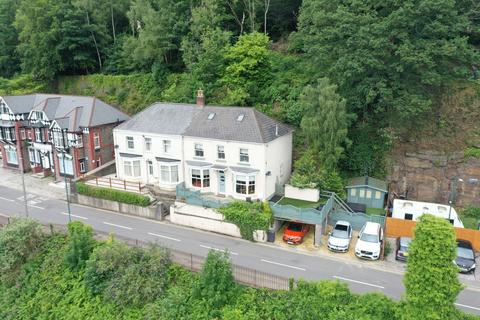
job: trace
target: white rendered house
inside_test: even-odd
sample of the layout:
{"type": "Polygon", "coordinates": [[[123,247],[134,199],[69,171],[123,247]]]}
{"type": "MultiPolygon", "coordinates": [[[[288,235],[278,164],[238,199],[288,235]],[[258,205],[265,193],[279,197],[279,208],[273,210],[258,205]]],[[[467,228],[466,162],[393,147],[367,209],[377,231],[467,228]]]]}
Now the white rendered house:
{"type": "Polygon", "coordinates": [[[267,199],[273,195],[277,189],[288,181],[291,170],[292,158],[292,131],[290,127],[271,118],[252,108],[236,107],[204,106],[204,96],[198,96],[196,105],[190,104],[156,103],[138,114],[114,130],[114,138],[116,146],[117,176],[127,180],[136,180],[155,185],[163,189],[174,189],[178,183],[184,182],[187,188],[217,195],[239,199],[267,199]]]}
{"type": "Polygon", "coordinates": [[[465,228],[461,220],[460,220],[456,211],[452,206],[434,203],[423,202],[408,200],[394,199],[393,203],[392,216],[394,218],[400,219],[417,221],[423,214],[430,214],[442,218],[452,221],[454,227],[465,228]]]}

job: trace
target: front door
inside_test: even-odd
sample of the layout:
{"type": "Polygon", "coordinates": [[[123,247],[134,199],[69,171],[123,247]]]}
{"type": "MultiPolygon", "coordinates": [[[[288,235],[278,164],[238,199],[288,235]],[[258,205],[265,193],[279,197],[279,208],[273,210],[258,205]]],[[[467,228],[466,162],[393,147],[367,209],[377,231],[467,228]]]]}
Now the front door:
{"type": "Polygon", "coordinates": [[[218,177],[219,181],[218,192],[221,193],[225,193],[225,175],[224,171],[218,171],[218,177]]]}

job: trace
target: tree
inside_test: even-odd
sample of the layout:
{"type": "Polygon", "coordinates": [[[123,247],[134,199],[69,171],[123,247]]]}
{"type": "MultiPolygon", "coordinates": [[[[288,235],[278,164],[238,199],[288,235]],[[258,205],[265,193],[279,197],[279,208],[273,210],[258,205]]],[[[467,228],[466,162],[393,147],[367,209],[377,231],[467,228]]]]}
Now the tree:
{"type": "Polygon", "coordinates": [[[0,230],[0,276],[8,277],[10,273],[15,271],[33,255],[37,252],[42,245],[44,237],[41,226],[39,223],[31,219],[12,219],[11,222],[1,229],[0,230]]]}
{"type": "Polygon", "coordinates": [[[188,35],[183,38],[181,46],[183,60],[189,73],[193,86],[204,89],[207,97],[211,95],[217,81],[220,77],[225,65],[224,52],[230,44],[231,33],[223,29],[223,25],[225,21],[226,17],[221,1],[215,0],[204,0],[199,6],[192,9],[192,12],[188,35]]]}
{"type": "Polygon", "coordinates": [[[199,280],[194,289],[193,296],[198,299],[203,300],[213,313],[211,318],[215,317],[217,311],[232,301],[235,295],[236,287],[233,276],[228,252],[221,252],[210,250],[208,254],[202,269],[199,280]]]}
{"type": "Polygon", "coordinates": [[[268,49],[269,43],[269,37],[261,33],[256,32],[240,36],[236,44],[226,50],[225,57],[227,64],[221,82],[226,88],[226,95],[224,98],[224,103],[229,105],[236,104],[244,105],[253,104],[256,100],[257,102],[263,88],[267,87],[271,78],[271,54],[268,49]]]}
{"type": "Polygon", "coordinates": [[[2,44],[0,47],[0,77],[11,77],[20,67],[19,59],[15,49],[18,43],[18,34],[13,24],[15,17],[15,13],[19,4],[19,0],[0,0],[0,43],[2,44]]]}
{"type": "Polygon", "coordinates": [[[350,116],[347,113],[346,106],[346,102],[337,92],[337,86],[330,83],[328,79],[322,78],[315,87],[311,86],[306,87],[303,94],[300,99],[305,106],[306,111],[301,122],[301,127],[305,133],[307,141],[311,147],[319,153],[321,163],[324,168],[328,170],[333,170],[336,166],[338,161],[342,155],[344,150],[344,146],[350,143],[349,139],[347,138],[349,121],[350,116]]]}
{"type": "Polygon", "coordinates": [[[372,119],[378,127],[393,126],[399,130],[403,128],[408,130],[418,124],[422,116],[432,110],[433,100],[443,87],[453,79],[465,79],[476,54],[465,35],[473,27],[466,12],[462,11],[458,1],[445,0],[367,1],[350,0],[339,2],[333,2],[329,0],[305,0],[302,5],[299,18],[298,32],[292,36],[293,43],[292,48],[302,52],[319,75],[327,75],[334,83],[338,84],[340,94],[347,99],[349,109],[356,112],[360,119],[372,119]]]}
{"type": "Polygon", "coordinates": [[[404,280],[406,289],[405,308],[402,314],[403,319],[453,319],[457,311],[454,304],[462,286],[458,279],[458,269],[453,262],[456,256],[456,245],[455,234],[452,226],[447,220],[426,214],[421,217],[414,230],[414,239],[409,248],[409,255],[406,274],[404,280]]]}
{"type": "Polygon", "coordinates": [[[78,221],[73,221],[68,224],[68,239],[67,248],[65,254],[65,259],[68,266],[73,270],[79,270],[84,268],[89,257],[94,248],[94,244],[92,227],[84,224],[78,221]]]}

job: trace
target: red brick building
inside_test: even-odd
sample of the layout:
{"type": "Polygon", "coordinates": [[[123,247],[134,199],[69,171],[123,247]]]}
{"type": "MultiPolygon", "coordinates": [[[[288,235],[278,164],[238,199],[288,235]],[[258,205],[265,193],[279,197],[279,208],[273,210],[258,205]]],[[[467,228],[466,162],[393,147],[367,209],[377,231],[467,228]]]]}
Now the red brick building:
{"type": "Polygon", "coordinates": [[[32,94],[34,95],[0,97],[0,150],[4,166],[17,169],[31,170],[35,173],[42,173],[46,175],[56,174],[57,179],[65,173],[68,177],[77,177],[92,170],[109,161],[114,159],[114,150],[112,130],[115,126],[130,118],[119,110],[94,97],[45,94],[32,94]]]}

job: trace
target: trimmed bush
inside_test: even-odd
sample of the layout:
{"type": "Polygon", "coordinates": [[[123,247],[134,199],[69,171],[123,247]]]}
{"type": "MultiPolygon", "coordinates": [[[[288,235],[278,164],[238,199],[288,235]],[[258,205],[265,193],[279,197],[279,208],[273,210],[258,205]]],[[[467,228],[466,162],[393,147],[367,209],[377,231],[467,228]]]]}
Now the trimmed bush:
{"type": "Polygon", "coordinates": [[[134,193],[112,189],[102,188],[87,185],[82,182],[76,182],[76,189],[78,193],[84,195],[123,203],[137,205],[144,207],[148,206],[150,203],[150,197],[134,193]]]}

